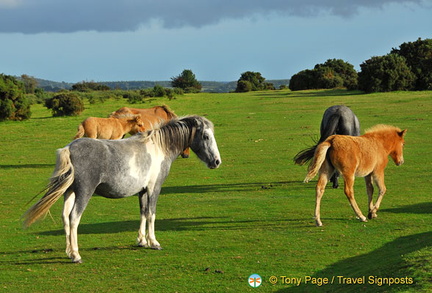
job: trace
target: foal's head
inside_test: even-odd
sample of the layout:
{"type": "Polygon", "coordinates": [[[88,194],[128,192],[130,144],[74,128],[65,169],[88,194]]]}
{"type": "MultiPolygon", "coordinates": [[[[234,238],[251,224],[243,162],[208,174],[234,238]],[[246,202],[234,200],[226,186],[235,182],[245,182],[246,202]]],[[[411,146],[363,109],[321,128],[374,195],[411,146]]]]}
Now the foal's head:
{"type": "Polygon", "coordinates": [[[403,150],[405,142],[404,137],[407,131],[406,129],[401,131],[400,129],[396,129],[396,133],[394,141],[394,145],[393,149],[390,154],[391,157],[397,166],[399,166],[403,164],[404,163],[403,150]]]}
{"type": "Polygon", "coordinates": [[[132,125],[131,132],[129,133],[134,134],[141,132],[143,132],[146,130],[145,125],[142,119],[141,120],[141,115],[137,114],[134,118],[131,119],[132,125]]]}
{"type": "Polygon", "coordinates": [[[405,142],[404,137],[407,131],[393,126],[383,125],[377,125],[365,132],[373,134],[371,135],[376,135],[376,137],[380,137],[389,153],[390,156],[398,167],[404,163],[403,150],[405,142]]]}

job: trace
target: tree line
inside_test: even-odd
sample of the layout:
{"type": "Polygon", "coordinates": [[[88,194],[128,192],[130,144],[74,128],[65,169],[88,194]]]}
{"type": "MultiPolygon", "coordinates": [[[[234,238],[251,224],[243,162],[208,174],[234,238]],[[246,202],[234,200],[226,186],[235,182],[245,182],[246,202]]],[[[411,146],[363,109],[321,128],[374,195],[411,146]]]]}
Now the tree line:
{"type": "MultiPolygon", "coordinates": [[[[318,64],[312,69],[305,69],[293,75],[289,81],[289,89],[293,91],[299,90],[316,89],[345,88],[349,90],[360,90],[368,93],[407,90],[432,90],[432,39],[419,39],[417,41],[404,43],[397,48],[393,48],[388,55],[373,57],[360,64],[361,72],[356,72],[353,65],[340,59],[330,59],[322,64],[318,64]]],[[[171,78],[170,88],[157,84],[151,88],[135,90],[113,90],[107,84],[94,82],[82,82],[72,85],[71,90],[61,90],[53,96],[45,93],[43,89],[39,88],[36,79],[27,75],[22,75],[20,79],[8,75],[0,74],[0,120],[22,120],[29,119],[31,115],[30,105],[35,102],[43,102],[47,108],[52,110],[54,116],[73,115],[79,115],[84,109],[82,97],[87,97],[91,103],[98,99],[102,100],[110,97],[127,99],[129,103],[142,103],[146,98],[165,97],[171,99],[178,95],[200,92],[203,87],[191,69],[186,69],[179,75],[171,78]],[[109,92],[108,94],[95,96],[93,92],[109,92]]],[[[236,84],[235,92],[244,92],[277,89],[273,83],[268,81],[258,72],[249,71],[242,73],[236,84]]],[[[279,89],[287,88],[286,84],[280,84],[279,89]]]]}
{"type": "Polygon", "coordinates": [[[357,72],[352,65],[340,59],[330,59],[322,64],[318,64],[312,69],[303,70],[295,74],[291,78],[289,88],[295,90],[315,89],[344,87],[351,90],[357,89],[368,93],[375,92],[403,91],[408,90],[432,90],[432,39],[421,40],[420,37],[417,41],[404,43],[398,48],[394,48],[387,55],[373,57],[363,62],[360,66],[361,70],[357,72]]]}

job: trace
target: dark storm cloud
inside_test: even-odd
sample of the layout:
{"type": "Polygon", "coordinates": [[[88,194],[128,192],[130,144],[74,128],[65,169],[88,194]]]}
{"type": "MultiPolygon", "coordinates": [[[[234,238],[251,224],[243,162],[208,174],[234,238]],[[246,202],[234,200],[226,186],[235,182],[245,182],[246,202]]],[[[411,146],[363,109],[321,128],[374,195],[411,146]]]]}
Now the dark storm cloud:
{"type": "Polygon", "coordinates": [[[99,31],[103,32],[124,31],[135,31],[139,26],[148,24],[153,20],[160,20],[165,28],[174,28],[186,26],[199,27],[214,24],[226,19],[235,19],[259,15],[270,15],[274,13],[287,16],[315,16],[322,13],[348,17],[356,14],[359,8],[382,8],[386,4],[395,3],[414,4],[421,5],[424,0],[365,0],[353,1],[331,0],[180,0],[125,0],[121,1],[105,0],[90,1],[86,0],[39,0],[35,1],[25,0],[0,0],[0,32],[12,33],[16,32],[30,34],[34,33],[51,32],[99,31]]]}

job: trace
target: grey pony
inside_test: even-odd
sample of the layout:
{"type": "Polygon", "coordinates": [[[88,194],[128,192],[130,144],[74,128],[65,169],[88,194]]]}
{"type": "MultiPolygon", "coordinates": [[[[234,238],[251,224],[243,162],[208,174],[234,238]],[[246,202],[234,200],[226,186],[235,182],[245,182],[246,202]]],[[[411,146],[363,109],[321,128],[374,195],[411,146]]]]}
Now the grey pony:
{"type": "Polygon", "coordinates": [[[155,236],[154,229],[156,210],[156,205],[162,184],[168,175],[172,162],[181,154],[186,147],[190,147],[203,162],[211,169],[218,168],[222,162],[215,138],[213,124],[206,118],[199,116],[188,116],[183,118],[173,119],[159,129],[141,133],[122,140],[103,140],[87,138],[81,138],[72,142],[64,148],[57,150],[57,164],[44,196],[24,214],[24,225],[29,226],[48,212],[50,207],[64,194],[63,220],[66,237],[66,252],[73,262],[81,263],[82,259],[78,251],[77,229],[82,215],[91,197],[95,194],[109,198],[121,198],[138,194],[141,214],[141,222],[138,234],[138,245],[155,249],[162,249],[155,236]],[[148,224],[148,233],[146,236],[146,228],[148,224]]]}

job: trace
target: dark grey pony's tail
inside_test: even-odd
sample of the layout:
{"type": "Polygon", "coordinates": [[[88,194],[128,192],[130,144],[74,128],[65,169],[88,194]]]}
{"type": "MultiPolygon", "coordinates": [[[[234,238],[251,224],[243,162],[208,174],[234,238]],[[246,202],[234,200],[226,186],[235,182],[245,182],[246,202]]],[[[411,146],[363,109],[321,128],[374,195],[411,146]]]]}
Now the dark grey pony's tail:
{"type": "Polygon", "coordinates": [[[308,162],[313,158],[317,145],[315,145],[303,150],[296,154],[296,155],[293,159],[296,165],[303,165],[308,162]]]}
{"type": "Polygon", "coordinates": [[[296,165],[303,165],[308,162],[314,157],[315,151],[318,145],[323,142],[330,136],[336,134],[337,129],[339,124],[340,116],[341,115],[333,114],[329,119],[329,120],[319,140],[315,145],[303,150],[296,154],[294,158],[293,159],[296,165]]]}
{"type": "Polygon", "coordinates": [[[68,145],[65,147],[57,150],[57,160],[55,169],[48,185],[46,189],[47,191],[43,197],[39,201],[26,211],[23,216],[24,220],[24,226],[27,227],[32,224],[47,213],[52,205],[61,197],[72,184],[74,180],[74,169],[70,159],[70,154],[68,145]]]}

